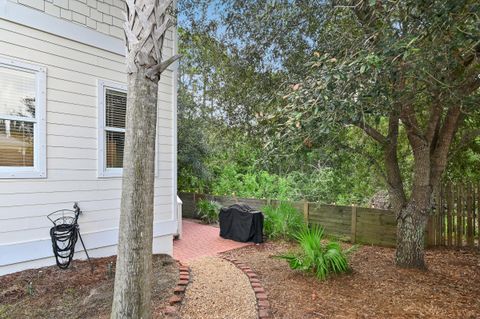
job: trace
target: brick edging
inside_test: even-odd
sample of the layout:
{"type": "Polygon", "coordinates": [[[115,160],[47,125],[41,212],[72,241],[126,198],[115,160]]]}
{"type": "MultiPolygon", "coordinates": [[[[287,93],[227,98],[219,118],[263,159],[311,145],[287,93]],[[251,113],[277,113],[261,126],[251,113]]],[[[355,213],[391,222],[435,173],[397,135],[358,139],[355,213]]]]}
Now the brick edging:
{"type": "Polygon", "coordinates": [[[174,289],[174,295],[169,298],[168,302],[169,306],[164,307],[163,311],[162,311],[165,316],[170,316],[175,317],[178,315],[180,307],[183,301],[187,287],[190,282],[191,276],[191,272],[189,267],[185,265],[178,261],[179,269],[179,279],[175,288],[174,289]]]}
{"type": "Polygon", "coordinates": [[[256,307],[259,319],[268,319],[272,318],[271,313],[270,304],[266,293],[257,275],[249,266],[242,262],[234,258],[222,257],[224,259],[232,263],[245,274],[248,278],[252,288],[255,294],[256,300],[256,307]]]}

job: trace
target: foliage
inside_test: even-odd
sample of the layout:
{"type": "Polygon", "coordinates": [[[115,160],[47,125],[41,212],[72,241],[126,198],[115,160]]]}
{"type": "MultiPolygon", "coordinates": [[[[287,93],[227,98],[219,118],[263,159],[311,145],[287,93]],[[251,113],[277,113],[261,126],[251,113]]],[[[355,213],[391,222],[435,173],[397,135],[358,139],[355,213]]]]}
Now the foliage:
{"type": "MultiPolygon", "coordinates": [[[[462,63],[470,70],[475,70],[478,58],[474,58],[478,36],[478,4],[474,1],[402,1],[392,2],[370,1],[331,1],[309,0],[303,1],[281,0],[268,2],[233,0],[182,0],[179,4],[184,15],[180,43],[184,56],[181,67],[183,87],[195,98],[195,115],[202,119],[208,156],[202,158],[206,174],[200,175],[187,171],[179,177],[179,186],[184,189],[223,194],[242,194],[247,197],[277,197],[344,204],[364,204],[376,192],[387,189],[391,183],[385,180],[384,146],[366,134],[365,127],[371,127],[386,137],[388,132],[390,112],[397,107],[396,102],[411,102],[422,129],[428,121],[429,109],[438,92],[442,104],[442,117],[451,106],[460,105],[465,112],[465,125],[459,128],[448,164],[447,178],[452,181],[466,176],[478,180],[480,173],[474,169],[479,161],[479,149],[472,134],[479,125],[480,114],[473,107],[479,94],[473,94],[464,99],[457,88],[468,87],[462,63]],[[273,189],[277,179],[285,182],[279,196],[273,189]],[[405,88],[398,89],[400,74],[404,74],[405,88]]],[[[406,126],[400,125],[398,131],[397,154],[403,187],[407,197],[412,193],[414,158],[406,126]]]]}
{"type": "Polygon", "coordinates": [[[301,252],[297,253],[287,253],[277,257],[287,260],[291,268],[307,272],[313,272],[319,280],[324,280],[332,274],[339,274],[349,271],[348,258],[348,254],[355,248],[353,247],[347,250],[343,250],[339,243],[334,241],[330,241],[322,243],[324,232],[323,228],[315,225],[310,227],[304,227],[294,235],[301,248],[301,252]]]}
{"type": "Polygon", "coordinates": [[[181,87],[178,92],[178,148],[177,152],[178,170],[178,188],[183,191],[196,191],[203,192],[210,175],[206,164],[208,155],[210,154],[210,147],[206,141],[205,126],[205,122],[200,118],[196,117],[193,112],[197,106],[192,95],[187,91],[181,87]]]}
{"type": "MultiPolygon", "coordinates": [[[[423,234],[431,207],[433,191],[439,184],[448,162],[452,144],[459,129],[466,130],[466,124],[479,116],[478,105],[480,98],[480,28],[480,6],[477,1],[400,1],[396,2],[360,1],[354,6],[337,6],[333,1],[331,8],[324,7],[326,18],[321,27],[323,41],[306,64],[305,72],[299,76],[293,76],[284,96],[285,106],[269,118],[280,128],[275,134],[280,143],[320,145],[339,136],[345,136],[345,131],[357,126],[374,141],[381,152],[366,155],[373,159],[388,187],[392,208],[397,215],[397,239],[396,262],[398,266],[424,268],[423,234]],[[404,171],[399,155],[402,145],[402,130],[407,135],[406,144],[413,159],[413,169],[404,171]]],[[[475,132],[467,129],[468,134],[475,132]]]]}
{"type": "Polygon", "coordinates": [[[344,156],[338,153],[336,144],[329,148],[296,149],[277,144],[272,149],[272,139],[275,133],[271,124],[262,119],[285,102],[276,93],[289,72],[300,73],[304,63],[313,51],[313,46],[302,34],[313,37],[319,24],[319,13],[308,14],[319,3],[314,2],[293,8],[287,1],[277,1],[273,8],[256,2],[234,1],[182,0],[179,4],[184,17],[179,31],[181,52],[183,57],[180,63],[181,83],[179,90],[179,145],[179,169],[178,186],[181,191],[236,195],[246,197],[299,200],[304,199],[329,203],[361,204],[368,201],[369,196],[385,186],[376,181],[376,174],[370,169],[371,163],[352,152],[344,156]],[[240,36],[250,27],[258,27],[264,24],[248,23],[262,17],[275,24],[275,28],[262,30],[247,37],[240,36]],[[259,45],[254,45],[272,30],[281,30],[287,34],[292,31],[295,36],[271,39],[259,45]],[[284,15],[283,20],[274,21],[266,12],[274,9],[277,17],[284,15]],[[266,56],[273,58],[266,64],[260,59],[266,56]],[[293,28],[300,22],[299,29],[293,28]]]}
{"type": "Polygon", "coordinates": [[[221,169],[216,181],[212,186],[212,190],[213,194],[224,195],[232,195],[247,198],[269,198],[286,200],[287,199],[291,199],[294,195],[294,188],[293,183],[290,179],[271,174],[266,171],[255,171],[252,169],[247,168],[246,173],[241,173],[236,165],[232,164],[226,164],[221,169]]]}
{"type": "Polygon", "coordinates": [[[217,202],[204,199],[197,201],[197,209],[196,213],[204,223],[208,224],[212,224],[218,222],[219,213],[221,208],[221,205],[217,202]]]}
{"type": "MultiPolygon", "coordinates": [[[[478,74],[478,63],[472,56],[478,45],[470,32],[478,33],[478,17],[471,13],[480,9],[473,1],[445,1],[428,3],[404,1],[392,6],[378,3],[370,6],[362,2],[358,7],[324,7],[326,14],[330,16],[322,27],[324,42],[312,55],[301,78],[292,77],[292,85],[286,88],[286,106],[273,117],[282,129],[278,134],[283,142],[292,136],[300,146],[304,141],[314,145],[322,145],[346,129],[357,126],[378,141],[388,134],[387,118],[401,117],[406,133],[413,131],[412,121],[416,121],[415,125],[421,135],[435,109],[443,119],[450,109],[461,104],[464,111],[472,116],[477,113],[474,101],[478,101],[477,80],[468,74],[478,74]],[[363,26],[352,31],[351,24],[363,26]],[[470,30],[465,33],[459,30],[470,30]]],[[[383,167],[383,158],[373,153],[372,158],[383,167]]],[[[412,170],[406,170],[410,175],[412,170]]]]}
{"type": "Polygon", "coordinates": [[[294,239],[297,232],[304,227],[303,215],[294,207],[288,203],[282,202],[276,207],[269,205],[262,208],[265,217],[264,224],[264,233],[271,239],[294,239]]]}

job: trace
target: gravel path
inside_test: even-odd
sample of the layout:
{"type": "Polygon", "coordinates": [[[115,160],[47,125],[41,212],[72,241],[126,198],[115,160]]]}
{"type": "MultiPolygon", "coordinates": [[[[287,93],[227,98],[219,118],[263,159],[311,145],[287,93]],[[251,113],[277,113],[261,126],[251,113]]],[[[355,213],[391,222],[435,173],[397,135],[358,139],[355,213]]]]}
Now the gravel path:
{"type": "Polygon", "coordinates": [[[190,262],[192,280],[188,287],[181,310],[181,318],[186,319],[196,319],[200,318],[209,319],[256,319],[257,317],[255,296],[248,279],[241,271],[229,262],[217,257],[205,257],[190,262]]]}

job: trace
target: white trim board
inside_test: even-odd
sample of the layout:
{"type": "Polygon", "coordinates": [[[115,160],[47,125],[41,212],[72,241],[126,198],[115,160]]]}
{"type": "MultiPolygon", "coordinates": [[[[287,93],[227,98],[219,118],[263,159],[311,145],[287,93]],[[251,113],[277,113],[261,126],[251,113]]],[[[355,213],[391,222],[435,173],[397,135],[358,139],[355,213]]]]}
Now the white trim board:
{"type": "MultiPolygon", "coordinates": [[[[173,202],[174,204],[173,215],[173,219],[177,221],[178,229],[182,230],[181,229],[182,218],[178,214],[178,202],[179,198],[177,194],[178,190],[178,165],[177,161],[178,153],[178,125],[177,121],[178,115],[178,86],[179,66],[179,62],[177,61],[173,65],[172,88],[172,121],[173,133],[172,140],[173,147],[172,156],[173,168],[172,175],[174,194],[173,202]]],[[[178,54],[178,32],[176,28],[173,33],[173,54],[178,54]]],[[[176,7],[176,1],[175,4],[176,7]]]]}
{"type": "MultiPolygon", "coordinates": [[[[10,244],[0,245],[0,267],[28,261],[51,257],[53,256],[51,238],[39,240],[22,242],[10,244]]],[[[85,233],[81,233],[83,239],[87,250],[116,245],[118,242],[119,232],[118,228],[114,228],[95,232],[85,233]]],[[[157,237],[176,234],[177,228],[177,224],[175,220],[167,220],[163,221],[155,222],[153,226],[153,238],[157,237]]],[[[75,248],[76,253],[83,251],[80,241],[78,241],[75,248]]]]}
{"type": "Polygon", "coordinates": [[[95,47],[124,56],[126,55],[126,48],[123,41],[113,37],[66,20],[52,16],[44,12],[40,11],[6,0],[0,0],[0,19],[6,20],[49,33],[78,42],[95,47]]]}

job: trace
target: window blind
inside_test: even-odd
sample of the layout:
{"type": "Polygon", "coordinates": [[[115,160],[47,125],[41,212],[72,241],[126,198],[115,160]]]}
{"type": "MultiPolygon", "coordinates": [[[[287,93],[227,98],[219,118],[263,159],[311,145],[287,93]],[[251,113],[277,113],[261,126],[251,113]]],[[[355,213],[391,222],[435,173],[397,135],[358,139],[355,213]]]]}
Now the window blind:
{"type": "Polygon", "coordinates": [[[4,67],[0,67],[0,118],[6,115],[33,118],[35,117],[35,74],[28,72],[4,67]]]}
{"type": "Polygon", "coordinates": [[[105,97],[106,113],[106,124],[105,122],[106,127],[125,128],[126,105],[126,101],[127,97],[126,93],[112,90],[107,88],[105,97]]]}
{"type": "Polygon", "coordinates": [[[35,74],[25,71],[0,66],[0,166],[15,167],[34,167],[35,105],[35,91],[36,87],[35,74]]]}
{"type": "Polygon", "coordinates": [[[0,166],[9,166],[32,167],[34,163],[34,124],[30,122],[4,120],[0,119],[0,166]]]}
{"type": "Polygon", "coordinates": [[[105,133],[106,143],[106,168],[122,168],[123,166],[124,143],[125,139],[125,121],[126,113],[127,95],[126,93],[109,89],[106,89],[105,94],[105,127],[106,135],[105,133]]]}
{"type": "Polygon", "coordinates": [[[125,138],[125,132],[116,132],[106,130],[106,162],[107,168],[122,168],[123,166],[124,140],[125,138]]]}

